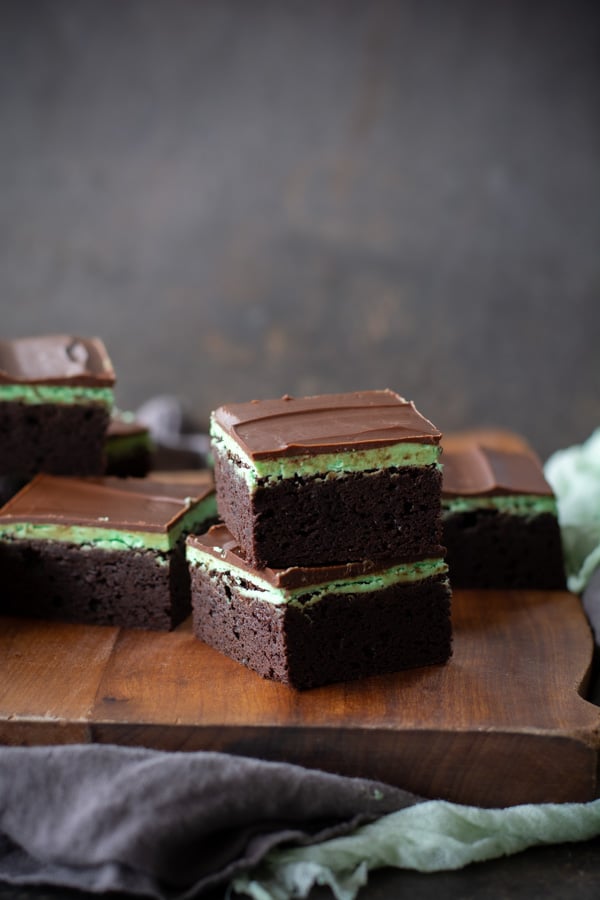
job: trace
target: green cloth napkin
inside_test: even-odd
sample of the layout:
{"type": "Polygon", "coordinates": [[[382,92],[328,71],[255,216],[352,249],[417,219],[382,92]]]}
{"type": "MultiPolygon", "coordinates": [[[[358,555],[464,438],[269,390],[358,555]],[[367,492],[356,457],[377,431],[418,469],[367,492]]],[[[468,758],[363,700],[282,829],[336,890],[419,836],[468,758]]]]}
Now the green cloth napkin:
{"type": "Polygon", "coordinates": [[[311,846],[272,851],[255,872],[235,878],[233,885],[236,890],[258,900],[285,900],[305,897],[314,885],[328,885],[338,900],[352,900],[367,880],[369,870],[387,866],[414,870],[425,873],[462,868],[468,864],[515,853],[534,845],[581,841],[600,835],[600,799],[584,804],[530,804],[502,809],[483,809],[459,805],[440,800],[427,802],[389,814],[349,835],[311,846]]]}
{"type": "Polygon", "coordinates": [[[587,585],[594,571],[600,564],[600,429],[597,429],[584,443],[555,452],[547,461],[544,468],[546,478],[556,494],[568,585],[569,589],[575,593],[581,593],[587,585]]]}

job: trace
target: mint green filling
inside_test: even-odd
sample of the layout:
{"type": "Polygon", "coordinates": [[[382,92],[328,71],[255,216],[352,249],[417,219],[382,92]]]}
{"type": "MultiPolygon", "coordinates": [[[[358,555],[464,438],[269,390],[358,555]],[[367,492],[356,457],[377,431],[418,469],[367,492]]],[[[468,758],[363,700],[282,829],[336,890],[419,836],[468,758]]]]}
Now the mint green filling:
{"type": "Polygon", "coordinates": [[[112,388],[96,388],[77,386],[70,387],[51,385],[31,385],[9,384],[0,386],[0,402],[18,402],[30,405],[51,404],[68,405],[82,403],[93,403],[106,406],[109,410],[112,409],[114,394],[112,388]]]}
{"type": "Polygon", "coordinates": [[[254,489],[260,480],[262,487],[275,484],[282,479],[288,479],[297,476],[312,476],[328,478],[355,473],[374,474],[382,469],[394,467],[436,465],[440,467],[439,459],[441,452],[439,445],[413,442],[403,442],[367,450],[311,454],[307,453],[291,456],[283,456],[275,458],[251,460],[237,443],[213,420],[211,424],[211,436],[214,448],[239,460],[241,464],[241,473],[250,489],[254,489]]]}
{"type": "Polygon", "coordinates": [[[370,575],[363,575],[315,585],[305,585],[292,589],[278,588],[254,574],[250,575],[245,571],[231,566],[228,562],[220,560],[196,547],[187,546],[188,560],[191,566],[199,568],[209,577],[214,575],[225,576],[227,583],[234,587],[236,592],[248,599],[265,601],[277,606],[288,605],[306,606],[317,602],[327,595],[336,594],[355,594],[376,591],[398,584],[414,583],[433,576],[447,573],[448,568],[443,559],[430,559],[409,563],[400,564],[383,571],[370,575]],[[307,602],[299,603],[299,598],[310,596],[307,602]],[[248,588],[245,583],[252,580],[252,587],[248,588]]]}
{"type": "Polygon", "coordinates": [[[165,553],[172,550],[183,534],[197,530],[208,520],[216,517],[216,498],[212,493],[183,516],[167,533],[136,531],[123,531],[101,526],[81,526],[23,522],[7,523],[0,526],[0,539],[33,540],[43,540],[77,544],[82,549],[100,549],[114,551],[143,551],[148,550],[165,553]]]}
{"type": "Polygon", "coordinates": [[[483,509],[491,510],[524,517],[528,517],[546,513],[557,515],[556,499],[552,496],[528,495],[523,495],[487,496],[444,498],[442,502],[443,514],[450,514],[470,512],[483,509]]]}

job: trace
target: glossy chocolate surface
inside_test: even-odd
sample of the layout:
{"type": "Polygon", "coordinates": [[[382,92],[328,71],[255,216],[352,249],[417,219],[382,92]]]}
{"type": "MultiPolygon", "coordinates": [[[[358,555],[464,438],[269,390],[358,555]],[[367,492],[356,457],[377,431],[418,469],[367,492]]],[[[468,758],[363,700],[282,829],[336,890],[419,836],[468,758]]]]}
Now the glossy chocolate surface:
{"type": "Polygon", "coordinates": [[[247,563],[239,546],[225,525],[215,525],[202,535],[190,535],[187,540],[190,546],[208,552],[217,559],[227,562],[233,566],[270,583],[273,587],[294,589],[300,587],[326,583],[366,575],[371,575],[387,570],[393,565],[416,562],[421,559],[442,557],[445,551],[441,546],[421,558],[413,556],[409,559],[394,559],[392,563],[388,561],[384,564],[366,560],[343,564],[317,567],[291,567],[283,569],[263,568],[257,569],[247,563]]]}
{"type": "Polygon", "coordinates": [[[542,466],[534,453],[524,448],[520,449],[516,444],[513,449],[501,449],[476,442],[469,444],[465,442],[443,448],[442,461],[443,466],[442,497],[493,496],[524,494],[546,496],[552,496],[552,490],[544,477],[542,466]]]}
{"type": "Polygon", "coordinates": [[[255,459],[303,453],[327,453],[350,450],[363,450],[405,442],[436,444],[441,438],[441,433],[415,409],[414,404],[390,390],[379,390],[299,398],[285,397],[278,399],[229,404],[220,407],[215,414],[215,421],[237,441],[250,457],[255,459]]]}
{"type": "Polygon", "coordinates": [[[115,381],[115,374],[103,342],[97,338],[88,338],[70,335],[46,335],[9,340],[0,340],[0,384],[47,385],[60,386],[111,387],[115,381]]]}
{"type": "Polygon", "coordinates": [[[154,532],[165,532],[181,518],[190,507],[212,493],[212,487],[183,483],[167,483],[142,479],[100,478],[78,479],[39,474],[0,510],[0,524],[21,522],[45,524],[92,526],[114,530],[154,532]]]}

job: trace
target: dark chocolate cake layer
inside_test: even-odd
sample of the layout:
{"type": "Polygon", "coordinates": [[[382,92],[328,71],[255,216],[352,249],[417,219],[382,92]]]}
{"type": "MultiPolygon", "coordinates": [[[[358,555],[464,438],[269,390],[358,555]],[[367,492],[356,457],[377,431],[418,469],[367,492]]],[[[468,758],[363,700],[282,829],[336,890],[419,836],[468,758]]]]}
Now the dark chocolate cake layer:
{"type": "Polygon", "coordinates": [[[446,557],[449,567],[449,576],[453,588],[516,589],[564,589],[566,585],[560,533],[556,517],[549,513],[541,513],[527,518],[490,509],[480,509],[449,514],[444,517],[443,542],[447,549],[446,557]]]}
{"type": "Polygon", "coordinates": [[[134,478],[143,478],[151,471],[152,465],[152,455],[148,448],[141,446],[134,448],[132,447],[127,453],[119,454],[112,454],[109,449],[106,455],[105,475],[123,478],[131,477],[134,478]]]}
{"type": "Polygon", "coordinates": [[[105,474],[109,476],[144,478],[152,468],[152,445],[149,429],[135,420],[132,414],[119,413],[113,412],[105,438],[105,474]]]}
{"type": "Polygon", "coordinates": [[[305,606],[280,606],[240,596],[222,579],[209,580],[192,567],[192,585],[194,628],[195,634],[214,648],[255,671],[263,677],[280,681],[299,690],[422,666],[445,663],[451,654],[450,594],[446,579],[442,576],[427,579],[417,584],[405,584],[363,594],[332,594],[317,602],[305,606]]]}
{"type": "Polygon", "coordinates": [[[219,513],[254,566],[323,565],[367,559],[419,558],[441,543],[440,495],[441,473],[436,466],[411,466],[384,469],[374,474],[354,473],[330,479],[311,476],[305,478],[285,479],[278,483],[252,492],[233,466],[218,453],[214,455],[219,513]]]}
{"type": "Polygon", "coordinates": [[[189,613],[189,576],[183,546],[175,548],[161,564],[152,551],[129,552],[94,549],[81,550],[80,546],[57,542],[20,540],[1,542],[0,547],[0,565],[4,585],[0,597],[1,614],[100,625],[116,625],[120,627],[168,630],[180,623],[189,613]]]}
{"type": "Polygon", "coordinates": [[[99,404],[52,404],[48,403],[32,405],[19,402],[0,403],[0,474],[28,477],[40,471],[58,475],[101,475],[105,467],[105,456],[104,443],[109,420],[108,408],[99,404]]]}

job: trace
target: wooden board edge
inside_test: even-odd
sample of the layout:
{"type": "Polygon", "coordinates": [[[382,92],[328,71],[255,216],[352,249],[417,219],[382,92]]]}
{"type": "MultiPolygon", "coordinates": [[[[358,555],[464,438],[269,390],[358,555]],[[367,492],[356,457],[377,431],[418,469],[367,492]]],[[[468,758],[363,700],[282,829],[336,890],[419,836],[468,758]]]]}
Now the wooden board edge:
{"type": "Polygon", "coordinates": [[[13,719],[0,720],[0,745],[11,746],[30,746],[53,745],[84,744],[92,742],[91,728],[88,722],[84,720],[69,721],[57,719],[52,720],[31,718],[25,719],[13,719]]]}
{"type": "Polygon", "coordinates": [[[279,729],[257,726],[238,727],[137,724],[70,722],[35,720],[20,721],[0,722],[0,743],[12,746],[30,746],[89,743],[147,747],[156,750],[185,752],[212,751],[294,764],[352,777],[360,777],[391,784],[427,798],[440,798],[463,804],[485,807],[501,807],[532,803],[589,802],[598,796],[600,760],[598,750],[577,737],[535,732],[464,731],[451,734],[434,730],[399,732],[380,729],[357,732],[353,729],[287,727],[279,729]]]}
{"type": "Polygon", "coordinates": [[[353,777],[368,778],[397,786],[427,798],[441,798],[464,804],[485,807],[501,807],[532,803],[589,802],[598,796],[599,774],[599,752],[580,738],[549,733],[492,731],[465,731],[452,734],[435,730],[396,732],[383,729],[357,731],[353,729],[290,727],[274,729],[268,727],[172,726],[108,724],[91,725],[91,740],[100,743],[150,747],[158,750],[192,752],[206,750],[290,763],[353,777]]]}

